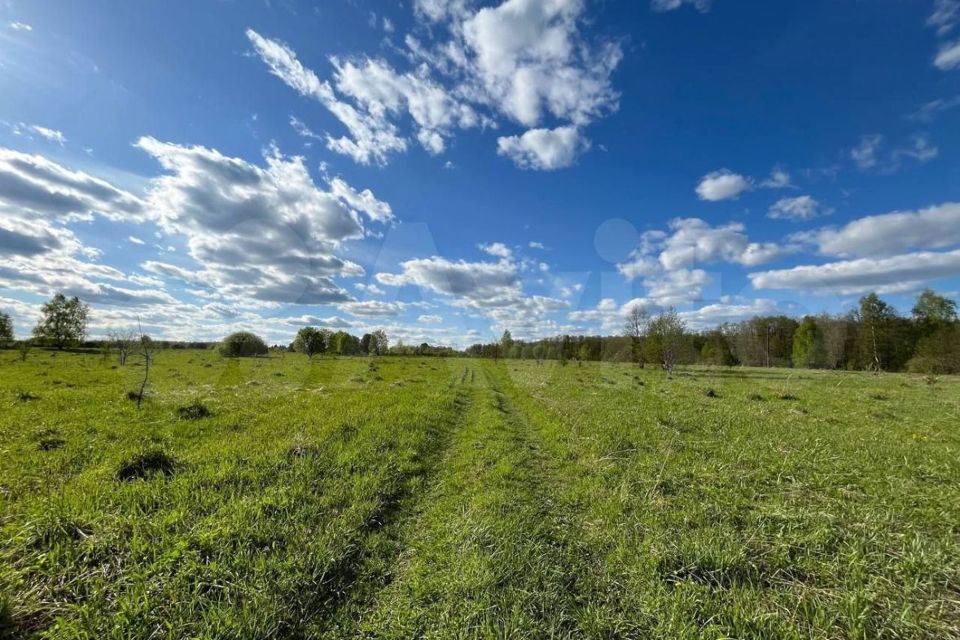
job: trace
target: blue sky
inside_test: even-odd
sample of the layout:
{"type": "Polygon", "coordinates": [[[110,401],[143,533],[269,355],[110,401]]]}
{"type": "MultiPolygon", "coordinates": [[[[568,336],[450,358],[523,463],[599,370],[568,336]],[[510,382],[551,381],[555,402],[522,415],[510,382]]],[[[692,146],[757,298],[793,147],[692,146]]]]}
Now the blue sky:
{"type": "Polygon", "coordinates": [[[383,326],[395,340],[463,345],[511,330],[519,337],[618,332],[625,310],[639,303],[652,311],[675,306],[694,329],[765,313],[844,312],[866,291],[878,290],[905,313],[922,286],[957,295],[960,285],[960,0],[793,1],[657,0],[648,3],[577,0],[415,0],[407,5],[356,0],[181,1],[151,2],[0,0],[0,304],[23,334],[35,322],[38,304],[57,290],[77,295],[93,304],[93,335],[142,320],[150,333],[171,338],[215,339],[238,327],[260,331],[272,341],[286,341],[305,323],[360,332],[383,326]]]}

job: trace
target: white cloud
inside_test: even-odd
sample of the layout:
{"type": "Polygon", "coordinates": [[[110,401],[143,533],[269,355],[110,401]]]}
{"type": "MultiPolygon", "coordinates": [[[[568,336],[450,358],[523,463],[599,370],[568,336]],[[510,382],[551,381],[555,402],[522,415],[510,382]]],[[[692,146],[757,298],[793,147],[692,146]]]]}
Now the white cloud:
{"type": "Polygon", "coordinates": [[[349,156],[359,163],[366,164],[373,162],[384,164],[390,153],[404,151],[408,144],[398,133],[395,126],[383,118],[359,110],[338,98],[328,82],[320,80],[313,71],[303,66],[291,48],[279,41],[265,38],[249,28],[246,34],[258,55],[274,75],[303,96],[313,98],[325,106],[349,130],[350,136],[337,138],[326,135],[327,148],[349,156]]]}
{"type": "Polygon", "coordinates": [[[12,128],[15,135],[24,135],[28,137],[32,134],[38,135],[47,141],[55,143],[63,146],[67,141],[66,137],[61,131],[33,124],[20,123],[12,128]]]}
{"type": "Polygon", "coordinates": [[[700,12],[705,13],[709,11],[712,4],[712,0],[650,0],[650,6],[656,12],[666,12],[678,9],[686,5],[690,5],[700,12]]]}
{"type": "Polygon", "coordinates": [[[915,249],[937,249],[960,245],[960,203],[949,202],[917,211],[900,211],[865,217],[852,221],[839,229],[825,228],[810,234],[803,234],[798,238],[816,243],[821,254],[843,257],[854,256],[883,256],[892,255],[915,249]]]}
{"type": "Polygon", "coordinates": [[[367,283],[357,283],[353,286],[357,289],[373,295],[383,295],[385,292],[379,287],[373,283],[365,284],[367,283]]]}
{"type": "Polygon", "coordinates": [[[477,307],[491,307],[514,304],[521,296],[522,291],[516,265],[510,261],[490,262],[468,262],[461,260],[456,262],[440,257],[409,260],[401,263],[402,274],[379,273],[376,277],[380,283],[392,286],[415,285],[440,293],[458,297],[477,307]]]}
{"type": "Polygon", "coordinates": [[[879,148],[883,141],[883,136],[879,134],[862,136],[859,146],[851,150],[851,156],[861,170],[871,169],[878,164],[877,153],[879,148]]]}
{"type": "Polygon", "coordinates": [[[158,160],[168,174],[152,180],[148,197],[150,213],[166,233],[186,236],[188,255],[202,266],[200,271],[183,279],[204,283],[227,296],[279,303],[319,304],[350,301],[348,294],[334,282],[333,277],[362,275],[361,267],[334,254],[343,241],[364,236],[364,226],[355,206],[373,220],[382,220],[386,213],[370,192],[367,198],[342,183],[330,193],[317,188],[300,157],[283,157],[275,148],[266,153],[264,168],[201,146],[187,147],[142,137],[136,145],[158,160]]]}
{"type": "Polygon", "coordinates": [[[960,249],[949,252],[919,252],[883,258],[863,258],[814,266],[799,266],[789,269],[748,274],[755,289],[791,289],[847,295],[873,291],[889,293],[913,289],[927,281],[960,275],[960,249]]]}
{"type": "Polygon", "coordinates": [[[585,5],[581,0],[507,0],[498,6],[482,8],[458,25],[471,64],[470,75],[479,83],[485,102],[502,111],[512,119],[530,128],[536,127],[545,113],[581,126],[617,107],[617,94],[610,85],[610,75],[623,56],[617,44],[606,43],[595,49],[589,46],[580,34],[579,25],[585,5]]]}
{"type": "Polygon", "coordinates": [[[34,29],[30,24],[14,21],[8,22],[8,27],[13,30],[18,31],[26,32],[30,32],[34,29]]]}
{"type": "Polygon", "coordinates": [[[487,244],[482,244],[478,245],[478,248],[489,254],[499,258],[508,259],[512,258],[513,254],[512,250],[503,243],[498,242],[487,244]]]}
{"type": "Polygon", "coordinates": [[[336,87],[343,94],[356,100],[372,118],[381,118],[381,126],[386,127],[386,115],[395,116],[402,112],[409,114],[417,127],[417,137],[426,150],[434,154],[443,152],[445,148],[445,139],[453,128],[471,128],[481,124],[481,118],[472,107],[457,100],[440,85],[429,77],[423,68],[419,74],[412,73],[398,74],[386,61],[367,58],[356,63],[333,58],[336,87]]]}
{"type": "Polygon", "coordinates": [[[722,169],[704,176],[696,188],[696,193],[701,200],[710,201],[719,201],[731,199],[735,199],[744,192],[753,189],[751,181],[743,176],[726,169],[722,169]]]}
{"type": "Polygon", "coordinates": [[[435,324],[440,323],[444,320],[441,316],[437,315],[420,315],[417,320],[422,323],[435,324]]]}
{"type": "Polygon", "coordinates": [[[695,264],[706,264],[722,261],[751,266],[766,262],[782,254],[782,250],[776,244],[750,242],[745,232],[745,226],[739,222],[713,227],[700,218],[674,219],[668,225],[672,233],[664,239],[659,259],[661,266],[667,271],[682,268],[687,268],[695,264]]]}
{"type": "Polygon", "coordinates": [[[531,241],[527,244],[529,248],[534,249],[544,250],[545,246],[540,242],[536,241],[531,241]]]}
{"type": "Polygon", "coordinates": [[[930,142],[929,138],[923,134],[917,134],[911,137],[908,145],[896,148],[886,154],[883,150],[885,140],[884,136],[880,134],[863,135],[859,145],[850,151],[850,155],[860,170],[864,171],[875,169],[883,173],[892,173],[900,169],[902,160],[906,158],[923,163],[938,157],[938,148],[930,142]]]}
{"type": "Polygon", "coordinates": [[[142,213],[143,202],[133,195],[87,173],[71,170],[42,156],[29,154],[0,147],[0,200],[12,209],[49,219],[66,220],[90,220],[97,214],[113,219],[134,218],[142,213]]]}
{"type": "Polygon", "coordinates": [[[589,147],[589,142],[582,137],[578,129],[573,126],[566,126],[553,129],[530,129],[520,136],[498,137],[498,153],[512,159],[517,166],[528,169],[545,170],[555,170],[571,166],[579,153],[589,147]]]}
{"type": "Polygon", "coordinates": [[[372,220],[380,222],[387,222],[393,220],[392,208],[388,203],[377,199],[368,188],[359,193],[343,180],[339,178],[335,178],[329,181],[332,194],[354,210],[365,214],[372,220]]]}
{"type": "Polygon", "coordinates": [[[128,241],[134,244],[140,245],[144,245],[145,241],[135,236],[130,235],[132,236],[128,236],[128,241]]]}
{"type": "Polygon", "coordinates": [[[397,316],[404,310],[405,306],[402,302],[388,302],[371,300],[363,301],[349,302],[339,305],[339,308],[354,316],[379,317],[397,316]]]}
{"type": "Polygon", "coordinates": [[[952,31],[957,24],[960,23],[960,0],[935,0],[934,11],[928,19],[927,24],[937,30],[938,35],[942,36],[952,31]]]}
{"type": "Polygon", "coordinates": [[[938,52],[934,60],[934,65],[941,70],[951,70],[960,67],[960,41],[956,41],[942,46],[938,52]]]}
{"type": "MultiPolygon", "coordinates": [[[[590,43],[580,31],[585,5],[581,0],[506,0],[497,5],[475,8],[464,0],[421,0],[415,3],[415,13],[433,25],[425,31],[432,41],[424,43],[409,34],[405,40],[411,61],[418,64],[411,71],[398,71],[386,61],[361,55],[347,60],[332,56],[332,85],[304,66],[290,47],[248,29],[246,33],[258,56],[266,63],[271,72],[295,90],[324,104],[344,125],[350,135],[338,138],[326,134],[327,147],[361,162],[384,164],[392,154],[404,151],[413,136],[431,154],[443,153],[454,130],[474,127],[495,128],[495,116],[503,116],[528,128],[524,134],[499,138],[498,150],[525,168],[554,169],[570,166],[576,155],[588,146],[580,130],[592,121],[618,109],[618,96],[609,78],[623,56],[616,42],[590,43]],[[397,123],[407,116],[413,125],[412,137],[401,133],[397,123]],[[556,122],[552,129],[538,126],[547,118],[556,122]]],[[[319,137],[298,120],[293,126],[306,137],[319,137]]]]}
{"type": "Polygon", "coordinates": [[[925,123],[933,121],[936,116],[944,112],[960,106],[960,96],[956,96],[946,99],[938,99],[928,102],[923,105],[915,112],[908,116],[909,119],[925,123]]]}
{"type": "Polygon", "coordinates": [[[829,213],[829,210],[824,208],[819,202],[809,195],[805,195],[792,198],[785,198],[778,201],[771,206],[768,213],[768,217],[774,219],[785,219],[793,221],[803,221],[812,219],[829,213]]]}

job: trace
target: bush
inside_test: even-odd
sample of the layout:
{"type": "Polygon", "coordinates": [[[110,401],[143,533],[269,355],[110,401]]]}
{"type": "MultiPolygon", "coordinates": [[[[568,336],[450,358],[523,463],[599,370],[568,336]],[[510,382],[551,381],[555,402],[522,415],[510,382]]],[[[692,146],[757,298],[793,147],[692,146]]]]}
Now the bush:
{"type": "Polygon", "coordinates": [[[237,332],[225,337],[220,346],[220,354],[226,357],[249,357],[265,355],[268,353],[268,348],[265,342],[258,336],[249,332],[237,332]]]}

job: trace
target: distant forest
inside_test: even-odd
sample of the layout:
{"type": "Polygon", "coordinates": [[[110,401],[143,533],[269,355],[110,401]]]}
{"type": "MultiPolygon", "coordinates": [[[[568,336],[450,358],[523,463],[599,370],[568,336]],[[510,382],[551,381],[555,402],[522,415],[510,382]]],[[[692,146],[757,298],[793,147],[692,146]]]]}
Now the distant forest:
{"type": "Polygon", "coordinates": [[[79,300],[59,294],[43,306],[43,316],[30,339],[15,341],[11,317],[0,312],[0,347],[17,345],[24,360],[32,346],[93,348],[125,355],[137,344],[150,343],[151,349],[218,348],[227,357],[264,355],[271,351],[296,351],[307,355],[356,356],[377,355],[460,356],[561,361],[559,363],[598,361],[629,362],[672,370],[675,365],[700,364],[723,366],[782,367],[843,370],[906,371],[930,374],[960,374],[960,328],[955,301],[927,289],[919,294],[910,316],[903,316],[875,293],[862,297],[856,309],[844,315],[821,314],[798,319],[782,315],[760,316],[742,322],[725,324],[706,331],[691,331],[673,308],[652,314],[642,307],[632,307],[625,315],[620,336],[561,336],[531,341],[515,339],[506,330],[498,342],[475,344],[461,352],[446,346],[390,344],[382,329],[358,337],[345,332],[312,327],[301,328],[292,344],[269,347],[261,338],[248,332],[237,332],[216,343],[156,341],[134,331],[111,331],[106,340],[85,340],[89,308],[79,300]]]}
{"type": "Polygon", "coordinates": [[[499,342],[473,345],[466,350],[468,355],[480,357],[573,361],[615,361],[657,366],[667,369],[684,364],[887,371],[906,371],[934,374],[960,374],[960,325],[955,301],[925,289],[919,295],[909,317],[905,317],[875,294],[864,296],[856,309],[845,315],[824,314],[797,319],[785,316],[759,316],[743,322],[725,324],[703,332],[690,331],[676,310],[667,310],[654,315],[637,306],[625,315],[622,336],[565,336],[533,341],[514,340],[508,330],[499,342]]]}

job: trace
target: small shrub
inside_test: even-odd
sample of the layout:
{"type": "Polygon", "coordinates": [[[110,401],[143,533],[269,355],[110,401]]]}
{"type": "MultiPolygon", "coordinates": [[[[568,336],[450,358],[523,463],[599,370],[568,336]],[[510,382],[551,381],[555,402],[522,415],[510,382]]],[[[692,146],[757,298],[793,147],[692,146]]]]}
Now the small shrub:
{"type": "Polygon", "coordinates": [[[220,354],[226,357],[246,357],[259,356],[268,354],[268,348],[265,342],[258,336],[252,333],[242,331],[231,334],[224,339],[220,346],[220,354]]]}
{"type": "Polygon", "coordinates": [[[210,409],[199,400],[195,400],[195,401],[187,405],[178,408],[177,413],[180,419],[187,420],[199,420],[213,415],[210,409]]]}
{"type": "Polygon", "coordinates": [[[705,393],[706,397],[711,398],[719,398],[720,396],[718,392],[711,388],[709,388],[705,393]]]}
{"type": "Polygon", "coordinates": [[[129,481],[145,478],[158,473],[167,476],[173,475],[178,463],[174,458],[163,450],[158,448],[152,448],[136,454],[122,464],[117,473],[118,480],[129,481]]]}

